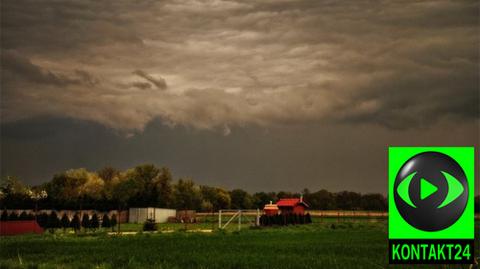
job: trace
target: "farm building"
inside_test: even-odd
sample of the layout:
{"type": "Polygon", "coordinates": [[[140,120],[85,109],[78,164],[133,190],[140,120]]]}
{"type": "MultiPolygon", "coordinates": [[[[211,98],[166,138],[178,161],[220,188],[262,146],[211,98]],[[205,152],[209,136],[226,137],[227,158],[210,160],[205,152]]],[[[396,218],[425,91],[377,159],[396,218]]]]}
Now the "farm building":
{"type": "Polygon", "coordinates": [[[297,214],[304,215],[305,213],[305,209],[309,207],[309,205],[303,201],[303,197],[298,198],[288,198],[280,199],[276,204],[282,215],[283,214],[297,214]]]}
{"type": "Polygon", "coordinates": [[[270,203],[271,204],[266,204],[264,207],[264,211],[265,215],[270,216],[277,215],[279,210],[277,204],[273,204],[271,200],[270,203]]]}
{"type": "Polygon", "coordinates": [[[156,208],[149,207],[147,208],[129,208],[129,223],[142,223],[149,219],[154,219],[156,223],[166,223],[170,217],[176,218],[176,210],[172,209],[156,208]]]}

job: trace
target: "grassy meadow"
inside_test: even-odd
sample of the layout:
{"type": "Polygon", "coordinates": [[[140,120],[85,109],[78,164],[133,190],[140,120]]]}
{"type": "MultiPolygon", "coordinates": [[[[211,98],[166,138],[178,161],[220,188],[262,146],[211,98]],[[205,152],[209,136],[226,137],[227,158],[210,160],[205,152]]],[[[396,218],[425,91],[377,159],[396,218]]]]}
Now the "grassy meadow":
{"type": "MultiPolygon", "coordinates": [[[[387,221],[372,222],[367,220],[338,222],[336,220],[322,221],[316,219],[313,224],[282,227],[258,228],[251,229],[246,226],[239,232],[233,226],[225,231],[214,230],[212,233],[186,232],[184,224],[159,224],[159,233],[139,233],[135,235],[110,235],[105,231],[98,231],[94,233],[82,233],[78,235],[57,231],[53,234],[2,237],[0,241],[0,268],[7,268],[219,268],[366,268],[398,268],[394,266],[388,266],[387,251],[387,221]]],[[[187,231],[212,228],[213,223],[187,224],[187,231]]],[[[128,224],[122,226],[122,231],[132,231],[141,230],[141,225],[128,224]]],[[[413,268],[468,268],[468,266],[436,266],[417,266],[413,268]]]]}

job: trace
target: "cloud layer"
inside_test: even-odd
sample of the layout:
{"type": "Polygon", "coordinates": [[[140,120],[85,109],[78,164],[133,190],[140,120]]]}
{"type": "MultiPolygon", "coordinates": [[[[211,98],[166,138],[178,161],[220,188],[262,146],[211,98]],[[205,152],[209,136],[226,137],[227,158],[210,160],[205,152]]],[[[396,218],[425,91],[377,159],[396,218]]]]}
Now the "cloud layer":
{"type": "Polygon", "coordinates": [[[141,130],[156,117],[168,125],[181,125],[220,130],[227,135],[233,126],[257,125],[261,126],[323,122],[370,123],[392,128],[404,128],[429,125],[438,121],[477,121],[479,116],[478,23],[478,1],[381,1],[374,4],[360,1],[343,2],[337,1],[108,1],[19,1],[2,2],[2,66],[1,114],[3,123],[39,116],[63,116],[94,121],[119,130],[141,130]]]}

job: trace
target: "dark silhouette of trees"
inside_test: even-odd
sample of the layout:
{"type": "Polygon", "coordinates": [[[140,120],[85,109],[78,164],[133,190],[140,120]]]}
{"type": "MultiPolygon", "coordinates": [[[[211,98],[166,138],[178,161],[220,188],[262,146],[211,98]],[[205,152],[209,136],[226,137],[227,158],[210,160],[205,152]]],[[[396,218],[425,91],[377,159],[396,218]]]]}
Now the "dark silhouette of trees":
{"type": "Polygon", "coordinates": [[[48,228],[51,233],[53,233],[55,229],[60,228],[60,220],[59,220],[57,215],[55,211],[52,211],[48,216],[47,228],[48,228]]]}
{"type": "Polygon", "coordinates": [[[62,229],[63,227],[63,229],[65,233],[66,229],[70,227],[70,221],[67,215],[64,213],[62,216],[62,217],[60,221],[62,229]]]}
{"type": "Polygon", "coordinates": [[[90,218],[90,222],[89,227],[94,231],[99,228],[99,220],[97,214],[93,214],[91,220],[90,218]]]}
{"type": "Polygon", "coordinates": [[[87,231],[88,228],[90,228],[90,219],[88,214],[83,214],[81,222],[81,225],[84,229],[84,231],[87,231]]]}
{"type": "Polygon", "coordinates": [[[199,187],[191,180],[186,180],[180,179],[178,183],[175,185],[174,192],[174,202],[176,208],[181,209],[200,209],[200,207],[202,200],[201,192],[199,187]]]}
{"type": "Polygon", "coordinates": [[[230,192],[231,200],[231,208],[236,209],[249,209],[253,207],[253,197],[247,192],[241,189],[235,189],[230,192]]]}
{"type": "Polygon", "coordinates": [[[77,232],[79,231],[81,226],[80,219],[78,215],[79,214],[75,214],[71,221],[70,226],[75,230],[73,231],[77,232]]]}
{"type": "Polygon", "coordinates": [[[112,233],[114,229],[114,228],[117,224],[117,216],[118,215],[114,214],[111,216],[110,223],[110,224],[112,228],[112,233]]]}
{"type": "Polygon", "coordinates": [[[102,225],[101,223],[102,228],[107,228],[111,227],[111,224],[110,219],[108,215],[109,214],[104,214],[102,218],[102,225]]]}

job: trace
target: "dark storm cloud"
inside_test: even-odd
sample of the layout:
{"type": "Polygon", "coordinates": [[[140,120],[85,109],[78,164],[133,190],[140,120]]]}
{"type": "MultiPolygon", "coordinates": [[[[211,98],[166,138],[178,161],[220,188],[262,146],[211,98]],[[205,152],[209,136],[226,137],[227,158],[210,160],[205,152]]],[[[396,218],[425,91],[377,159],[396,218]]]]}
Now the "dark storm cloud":
{"type": "MultiPolygon", "coordinates": [[[[163,78],[159,77],[160,78],[155,78],[152,76],[141,70],[136,70],[132,73],[146,80],[154,85],[158,89],[163,90],[167,89],[167,85],[165,80],[163,78]]],[[[139,86],[138,83],[135,85],[139,86]]],[[[146,85],[141,84],[144,86],[146,85]]],[[[140,88],[142,88],[141,85],[140,88]]]]}
{"type": "Polygon", "coordinates": [[[45,181],[57,172],[78,166],[94,170],[108,164],[124,169],[144,162],[170,166],[177,176],[191,176],[201,183],[254,190],[298,190],[302,187],[386,192],[386,154],[388,145],[478,145],[479,102],[478,1],[341,1],[275,0],[249,1],[231,0],[103,1],[18,0],[2,1],[1,14],[1,175],[18,175],[30,183],[45,181]]]}
{"type": "Polygon", "coordinates": [[[1,57],[2,69],[2,74],[3,82],[6,83],[10,82],[11,77],[16,77],[16,79],[31,83],[50,84],[61,86],[65,86],[69,84],[73,84],[79,82],[69,78],[62,75],[56,74],[46,69],[44,69],[39,66],[34,64],[28,59],[22,56],[18,53],[14,51],[2,51],[1,57]]]}
{"type": "Polygon", "coordinates": [[[421,126],[444,120],[472,122],[478,120],[478,1],[379,1],[374,3],[359,1],[209,1],[198,0],[178,1],[33,1],[21,0],[2,3],[2,55],[7,55],[1,71],[16,79],[5,78],[2,83],[8,95],[2,101],[3,120],[8,122],[39,115],[61,115],[94,121],[117,129],[142,130],[152,119],[159,118],[171,125],[182,125],[221,130],[227,135],[232,126],[258,125],[263,126],[314,123],[342,123],[375,124],[394,129],[421,126]],[[31,87],[38,90],[36,95],[25,94],[31,87]],[[154,88],[161,91],[145,91],[154,88]]]}
{"type": "Polygon", "coordinates": [[[374,192],[387,193],[387,145],[394,145],[474,145],[478,146],[478,126],[454,123],[431,125],[420,130],[392,130],[376,126],[316,125],[308,124],[284,127],[258,128],[250,126],[239,128],[233,127],[230,135],[226,136],[219,132],[178,126],[173,128],[167,127],[159,120],[152,120],[143,132],[128,138],[116,134],[113,130],[91,121],[43,117],[2,124],[1,156],[1,175],[17,175],[28,183],[37,184],[51,179],[54,174],[68,169],[83,167],[95,171],[107,165],[125,169],[144,163],[153,163],[159,166],[165,165],[171,168],[175,177],[192,177],[197,183],[230,188],[242,188],[252,191],[274,191],[283,190],[300,191],[306,187],[315,190],[325,188],[332,191],[351,190],[367,193],[374,192]]]}

